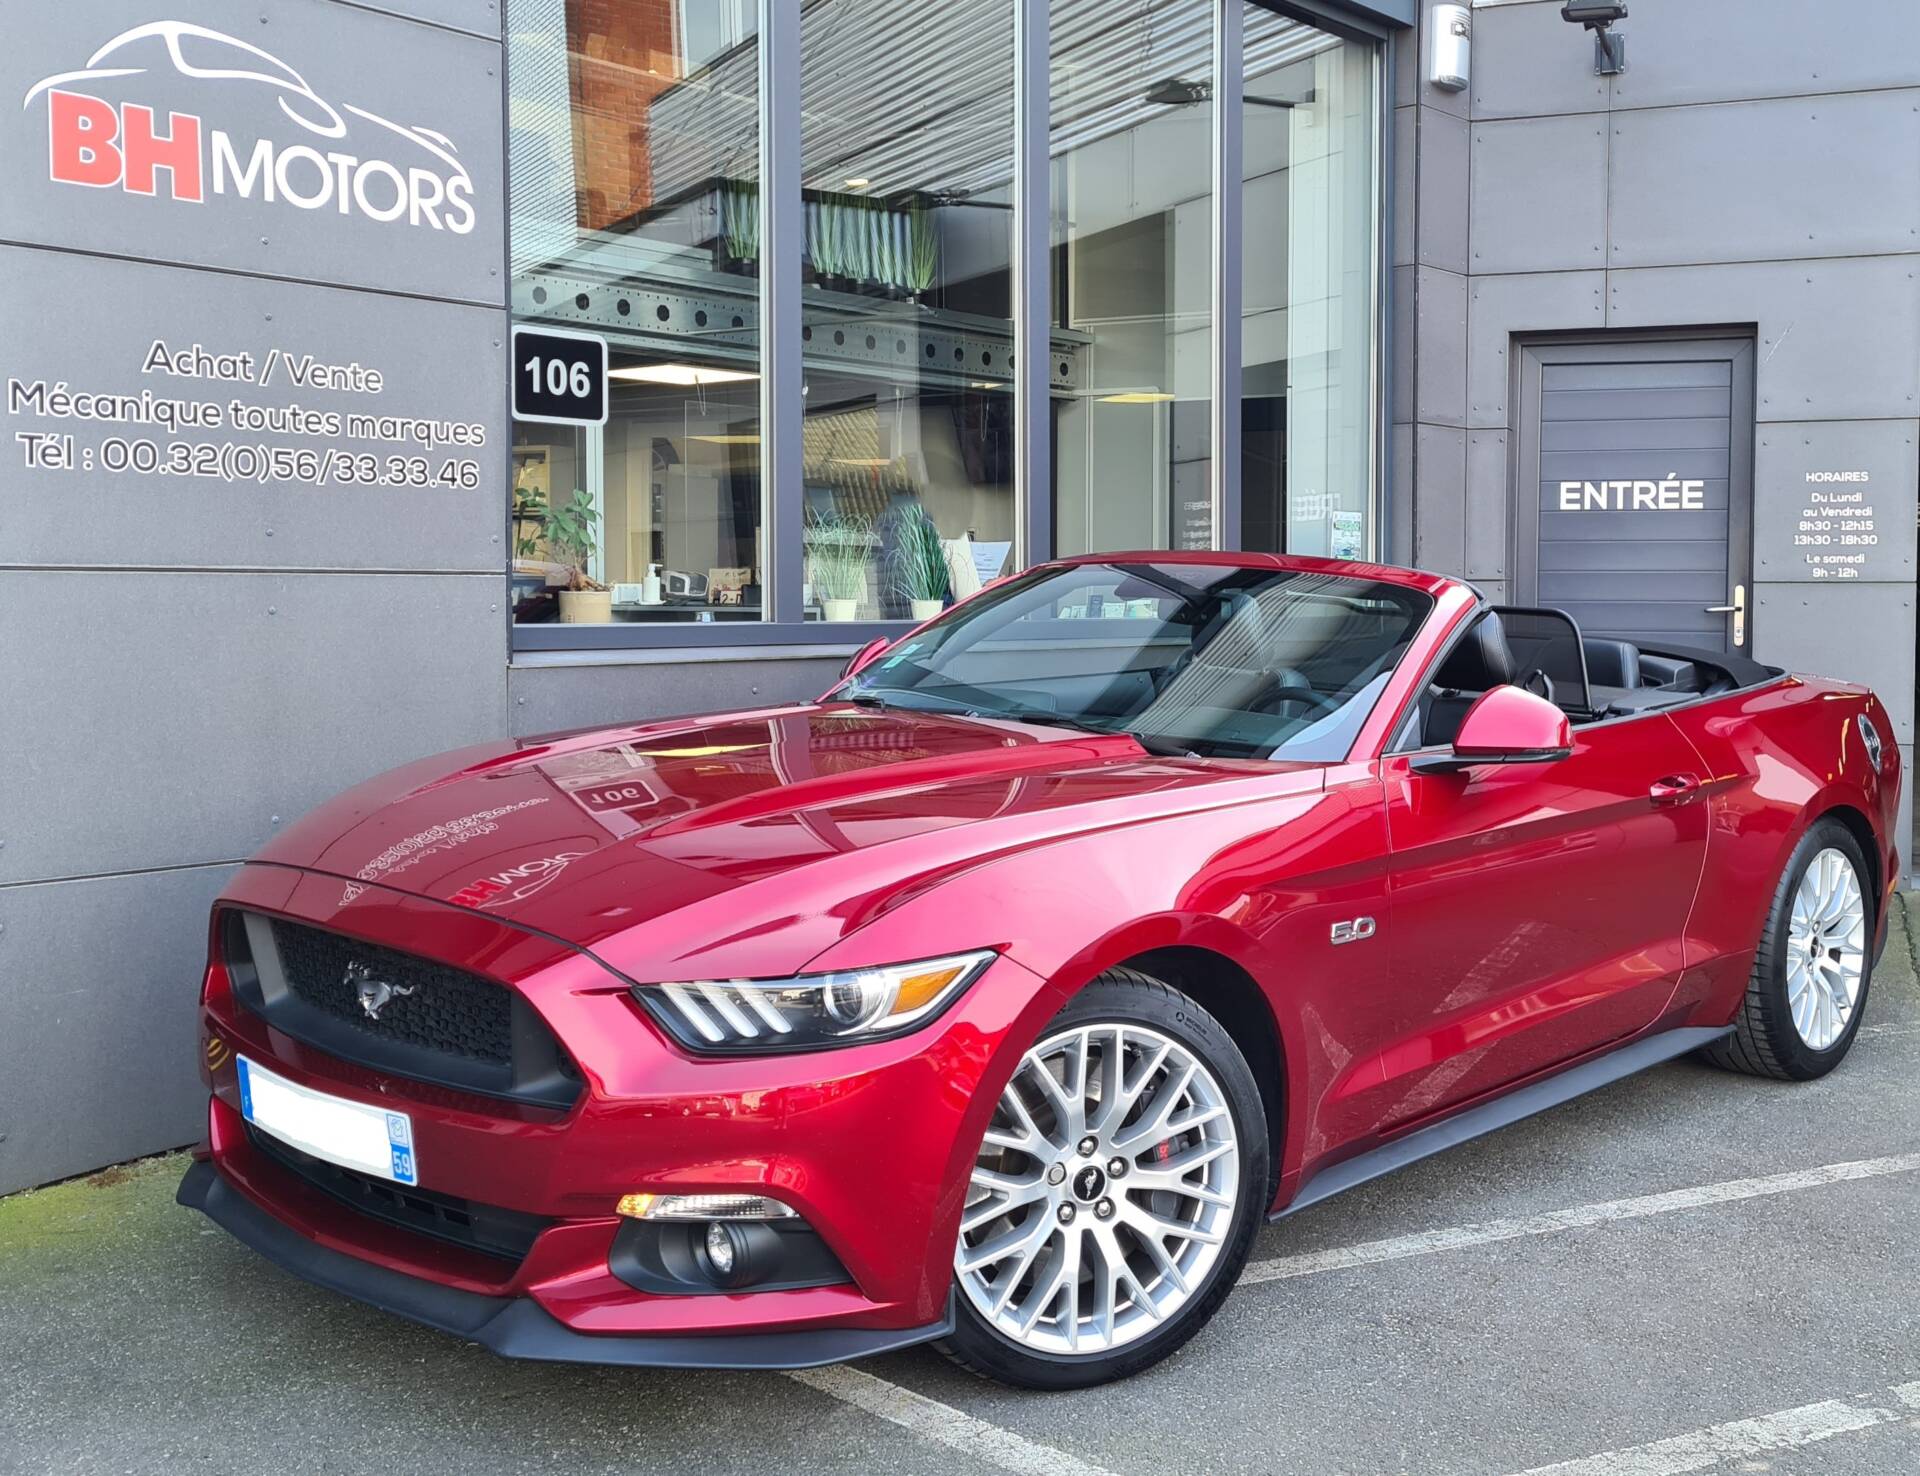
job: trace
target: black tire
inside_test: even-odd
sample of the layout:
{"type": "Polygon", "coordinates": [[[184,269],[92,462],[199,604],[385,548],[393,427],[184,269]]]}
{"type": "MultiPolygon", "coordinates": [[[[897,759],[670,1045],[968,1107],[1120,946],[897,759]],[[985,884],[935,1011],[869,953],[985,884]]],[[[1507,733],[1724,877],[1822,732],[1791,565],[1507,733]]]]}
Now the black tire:
{"type": "Polygon", "coordinates": [[[1706,1060],[1725,1069],[1776,1080],[1807,1081],[1827,1074],[1847,1056],[1865,1012],[1873,970],[1877,896],[1871,882],[1872,872],[1854,835],[1839,820],[1824,818],[1815,822],[1794,848],[1774,892],[1742,1005],[1735,1019],[1733,1033],[1701,1051],[1706,1060]],[[1817,1051],[1802,1038],[1793,1021],[1789,999],[1786,961],[1794,896],[1814,858],[1827,849],[1838,850],[1851,862],[1859,884],[1865,913],[1866,948],[1859,992],[1847,1025],[1831,1046],[1817,1051]]]}
{"type": "Polygon", "coordinates": [[[1102,975],[1073,998],[1040,1034],[1041,1041],[1066,1027],[1115,1022],[1147,1026],[1177,1040],[1212,1074],[1222,1090],[1238,1141],[1239,1187],[1226,1238],[1204,1281],[1156,1330],[1104,1353],[1066,1355],[1026,1347],[994,1328],[977,1310],[957,1282],[953,1291],[957,1326],[938,1346],[947,1357],[979,1376],[1022,1387],[1045,1390],[1079,1389],[1127,1377],[1171,1356],[1206,1324],[1236,1282],[1272,1196],[1270,1135],[1261,1093],[1246,1059],[1226,1029],[1196,1001],[1160,981],[1132,970],[1114,969],[1102,975]]]}

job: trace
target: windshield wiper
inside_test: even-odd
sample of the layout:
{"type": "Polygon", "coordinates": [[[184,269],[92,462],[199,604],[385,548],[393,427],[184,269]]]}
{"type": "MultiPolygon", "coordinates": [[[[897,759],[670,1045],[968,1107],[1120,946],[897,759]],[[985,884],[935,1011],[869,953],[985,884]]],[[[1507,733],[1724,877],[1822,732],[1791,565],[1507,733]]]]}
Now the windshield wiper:
{"type": "Polygon", "coordinates": [[[1204,757],[1181,741],[1151,734],[1144,734],[1128,730],[1128,734],[1145,750],[1153,755],[1195,759],[1204,757]]]}

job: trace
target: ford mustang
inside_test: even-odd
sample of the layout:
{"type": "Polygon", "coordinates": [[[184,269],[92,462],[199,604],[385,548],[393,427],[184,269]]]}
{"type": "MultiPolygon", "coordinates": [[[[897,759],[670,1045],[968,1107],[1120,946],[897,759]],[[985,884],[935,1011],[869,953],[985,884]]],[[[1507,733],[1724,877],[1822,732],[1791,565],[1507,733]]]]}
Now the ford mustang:
{"type": "Polygon", "coordinates": [[[1717,653],[1584,636],[1562,612],[1495,606],[1462,581],[1382,566],[1252,554],[1142,553],[1054,561],[996,583],[927,624],[862,650],[819,702],[494,743],[401,767],[323,805],[242,869],[214,907],[200,1013],[209,1123],[179,1196],[293,1274],[516,1357],[654,1366],[795,1368],[931,1341],[977,1372],[1033,1388],[1088,1385],[1147,1367],[1193,1337],[1230,1291],[1261,1223],[1684,1052],[1756,1076],[1803,1081],[1834,1069],[1859,1030],[1896,880],[1900,758],[1889,716],[1870,691],[1717,653]]]}

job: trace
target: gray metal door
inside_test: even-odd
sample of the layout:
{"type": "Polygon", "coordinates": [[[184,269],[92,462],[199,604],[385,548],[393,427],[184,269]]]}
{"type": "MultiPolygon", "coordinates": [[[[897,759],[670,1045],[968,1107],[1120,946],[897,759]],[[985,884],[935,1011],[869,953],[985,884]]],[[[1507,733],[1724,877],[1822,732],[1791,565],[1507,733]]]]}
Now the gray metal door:
{"type": "Polygon", "coordinates": [[[1513,528],[1514,602],[1566,609],[1587,633],[1724,650],[1752,648],[1750,615],[1753,422],[1753,346],[1749,339],[1719,337],[1522,343],[1516,356],[1519,417],[1513,528]]]}

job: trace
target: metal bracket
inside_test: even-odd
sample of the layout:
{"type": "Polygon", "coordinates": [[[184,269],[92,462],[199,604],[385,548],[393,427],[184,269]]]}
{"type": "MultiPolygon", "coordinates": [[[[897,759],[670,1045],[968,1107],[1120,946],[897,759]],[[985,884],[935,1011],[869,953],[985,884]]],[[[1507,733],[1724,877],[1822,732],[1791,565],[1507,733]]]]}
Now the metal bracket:
{"type": "Polygon", "coordinates": [[[1619,75],[1627,70],[1626,49],[1626,34],[1609,28],[1596,29],[1594,34],[1595,56],[1594,75],[1605,76],[1619,75]]]}

